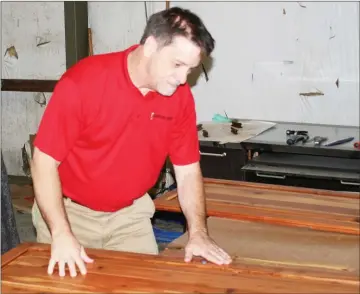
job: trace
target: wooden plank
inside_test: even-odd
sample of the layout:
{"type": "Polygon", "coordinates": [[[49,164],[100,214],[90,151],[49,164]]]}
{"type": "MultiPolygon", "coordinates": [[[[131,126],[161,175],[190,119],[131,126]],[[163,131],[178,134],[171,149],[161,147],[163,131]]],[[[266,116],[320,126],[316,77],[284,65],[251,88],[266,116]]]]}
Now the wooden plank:
{"type": "Polygon", "coordinates": [[[1,91],[27,92],[53,92],[55,86],[58,81],[56,80],[39,80],[19,79],[2,79],[1,91]]]}
{"type": "Polygon", "coordinates": [[[1,283],[1,293],[23,293],[25,294],[30,293],[34,293],[36,292],[32,289],[24,287],[19,287],[15,285],[10,285],[6,283],[1,283]]]}
{"type": "MultiPolygon", "coordinates": [[[[321,232],[300,228],[295,228],[259,223],[211,217],[208,220],[208,227],[210,236],[236,260],[243,263],[250,264],[255,264],[261,266],[277,266],[283,268],[288,268],[301,273],[306,273],[310,270],[325,273],[335,273],[358,280],[360,272],[359,264],[360,256],[360,239],[356,236],[334,233],[321,232]]],[[[168,245],[167,249],[174,249],[183,250],[187,244],[188,238],[188,234],[186,233],[168,245]]],[[[169,250],[165,250],[163,254],[167,255],[169,250]]]]}
{"type": "MultiPolygon", "coordinates": [[[[266,275],[273,276],[275,275],[280,278],[287,278],[301,280],[305,281],[309,280],[316,281],[322,281],[332,283],[355,286],[356,287],[360,287],[359,278],[353,274],[336,270],[332,270],[328,268],[321,268],[307,267],[306,270],[300,266],[289,264],[281,264],[271,263],[261,260],[243,258],[238,256],[234,258],[233,264],[237,272],[246,272],[252,275],[266,275]]],[[[184,248],[171,245],[159,254],[162,256],[176,259],[180,259],[184,257],[184,248]]]]}
{"type": "Polygon", "coordinates": [[[87,1],[64,1],[64,8],[65,30],[66,62],[66,68],[68,69],[74,65],[79,61],[89,55],[89,49],[88,26],[88,5],[87,1]]]}
{"type": "Polygon", "coordinates": [[[7,252],[6,254],[2,255],[1,262],[1,266],[2,268],[17,258],[21,255],[26,253],[33,244],[31,243],[21,243],[20,245],[7,252]]]}
{"type": "Polygon", "coordinates": [[[46,271],[50,253],[50,245],[35,244],[25,253],[2,268],[2,283],[3,291],[7,290],[11,293],[29,292],[66,293],[132,293],[136,292],[151,293],[166,292],[179,293],[292,293],[295,288],[297,293],[354,293],[359,285],[355,281],[343,282],[327,281],[323,279],[305,281],[295,275],[282,276],[276,272],[268,272],[258,269],[253,271],[251,266],[244,267],[234,264],[223,266],[219,266],[212,264],[202,264],[198,258],[190,263],[185,263],[182,258],[163,256],[158,256],[94,249],[87,249],[89,256],[95,259],[95,263],[88,266],[88,274],[84,276],[79,275],[73,278],[68,275],[59,278],[56,271],[52,276],[47,275],[46,271]]]}
{"type": "MultiPolygon", "coordinates": [[[[305,227],[317,230],[332,232],[338,232],[357,235],[360,235],[360,229],[359,225],[360,213],[359,197],[358,193],[329,191],[280,186],[236,181],[229,181],[209,179],[204,179],[207,205],[207,215],[242,220],[247,220],[298,227],[305,227]]],[[[181,212],[176,190],[172,191],[161,196],[154,201],[157,210],[161,210],[177,212],[181,212]]]]}
{"type": "Polygon", "coordinates": [[[242,187],[253,188],[261,190],[267,190],[265,191],[271,190],[298,193],[302,195],[307,194],[314,195],[318,195],[340,197],[356,199],[360,199],[359,193],[355,192],[349,192],[335,191],[322,189],[318,189],[298,187],[281,185],[268,184],[262,183],[258,183],[242,181],[238,181],[218,179],[208,178],[204,178],[205,184],[213,184],[230,186],[237,187],[242,187]]]}

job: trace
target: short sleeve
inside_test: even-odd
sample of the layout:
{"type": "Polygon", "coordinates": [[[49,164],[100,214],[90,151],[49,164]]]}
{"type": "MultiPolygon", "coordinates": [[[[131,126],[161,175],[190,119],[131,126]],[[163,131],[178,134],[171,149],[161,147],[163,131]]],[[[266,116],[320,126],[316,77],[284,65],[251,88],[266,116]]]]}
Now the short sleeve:
{"type": "Polygon", "coordinates": [[[177,116],[175,121],[173,130],[170,136],[170,146],[169,155],[171,162],[175,165],[185,165],[197,162],[200,160],[199,146],[199,142],[197,129],[196,122],[196,115],[195,104],[194,99],[189,86],[185,84],[185,89],[179,98],[184,102],[182,107],[177,116]]]}
{"type": "Polygon", "coordinates": [[[62,77],[57,84],[42,117],[35,139],[34,145],[42,151],[58,161],[63,161],[79,136],[81,129],[81,102],[78,90],[74,82],[69,77],[62,77]]]}

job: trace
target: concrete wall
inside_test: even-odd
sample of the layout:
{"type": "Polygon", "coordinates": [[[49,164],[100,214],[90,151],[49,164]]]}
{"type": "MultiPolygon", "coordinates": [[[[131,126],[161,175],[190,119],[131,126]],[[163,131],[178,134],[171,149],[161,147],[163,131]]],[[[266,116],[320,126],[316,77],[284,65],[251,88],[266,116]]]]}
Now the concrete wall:
{"type": "Polygon", "coordinates": [[[93,46],[94,54],[102,53],[125,49],[127,47],[139,42],[145,26],[146,24],[146,17],[154,13],[166,8],[165,2],[159,1],[158,2],[88,2],[89,14],[89,26],[92,30],[93,38],[93,46]],[[145,8],[145,3],[146,3],[146,11],[145,8]]]}
{"type": "MultiPolygon", "coordinates": [[[[58,79],[66,69],[65,46],[64,11],[63,2],[2,2],[2,40],[2,53],[2,78],[7,79],[58,79]],[[43,45],[38,47],[38,43],[50,42],[43,45]]],[[[29,138],[29,134],[36,131],[44,110],[45,106],[38,103],[49,99],[49,93],[1,92],[1,131],[2,141],[1,148],[9,175],[23,175],[21,149],[29,138]]]]}
{"type": "MultiPolygon", "coordinates": [[[[213,114],[226,112],[230,116],[253,119],[348,125],[359,125],[359,4],[354,2],[270,2],[266,3],[214,2],[171,2],[171,6],[178,5],[192,10],[200,15],[217,41],[207,83],[202,73],[193,86],[199,121],[212,119],[213,114]],[[303,96],[299,94],[319,91],[325,95],[303,96]]],[[[56,79],[65,71],[65,39],[63,2],[2,2],[2,78],[15,78],[56,79]],[[5,53],[11,46],[15,47],[18,57],[11,56],[13,51],[5,53]],[[38,42],[51,42],[37,48],[38,42]]],[[[145,2],[88,2],[89,24],[93,32],[94,54],[123,49],[139,41],[146,21],[145,2]]],[[[22,175],[21,149],[29,134],[35,132],[45,108],[35,101],[43,93],[16,93],[2,92],[2,149],[10,175],[22,175]]],[[[147,2],[147,15],[165,8],[165,2],[147,2]]]]}

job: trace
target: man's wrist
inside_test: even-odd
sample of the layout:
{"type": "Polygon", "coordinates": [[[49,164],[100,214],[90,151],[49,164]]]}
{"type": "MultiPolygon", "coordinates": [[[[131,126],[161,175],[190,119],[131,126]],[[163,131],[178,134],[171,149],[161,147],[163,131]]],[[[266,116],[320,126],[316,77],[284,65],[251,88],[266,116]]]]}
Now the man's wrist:
{"type": "Polygon", "coordinates": [[[52,238],[56,237],[60,235],[67,234],[71,234],[72,232],[69,225],[65,224],[63,226],[55,227],[51,230],[51,234],[52,238]]]}
{"type": "Polygon", "coordinates": [[[206,227],[205,226],[203,227],[189,228],[188,230],[190,238],[191,237],[195,235],[207,235],[208,233],[208,231],[206,227]]]}

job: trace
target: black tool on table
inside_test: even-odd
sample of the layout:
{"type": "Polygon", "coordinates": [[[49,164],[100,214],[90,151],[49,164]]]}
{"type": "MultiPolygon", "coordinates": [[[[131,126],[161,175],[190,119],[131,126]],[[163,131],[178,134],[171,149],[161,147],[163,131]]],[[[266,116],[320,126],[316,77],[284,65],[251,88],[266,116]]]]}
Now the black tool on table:
{"type": "Polygon", "coordinates": [[[308,131],[301,131],[287,130],[286,133],[288,137],[286,141],[287,144],[289,145],[293,145],[301,141],[302,141],[303,144],[307,142],[309,139],[308,131]]]}
{"type": "Polygon", "coordinates": [[[205,137],[209,137],[209,133],[204,129],[203,128],[202,124],[198,124],[197,126],[197,130],[200,131],[202,131],[202,135],[205,137]]]}
{"type": "Polygon", "coordinates": [[[242,127],[242,123],[240,122],[236,119],[229,119],[229,118],[225,110],[224,111],[226,118],[230,120],[231,122],[231,127],[230,125],[231,131],[231,133],[236,134],[234,135],[238,134],[239,129],[243,128],[242,127]]]}
{"type": "Polygon", "coordinates": [[[236,122],[238,121],[233,120],[231,126],[231,132],[234,134],[238,134],[239,129],[243,128],[242,127],[242,123],[240,122],[236,122]]]}
{"type": "Polygon", "coordinates": [[[287,136],[295,134],[297,132],[294,130],[287,130],[286,133],[287,136]]]}
{"type": "Polygon", "coordinates": [[[297,131],[295,130],[286,130],[286,135],[293,135],[297,133],[300,134],[306,134],[304,133],[308,134],[308,131],[302,130],[297,131]]]}
{"type": "Polygon", "coordinates": [[[355,139],[353,138],[355,137],[350,137],[342,139],[334,141],[333,141],[325,145],[325,146],[329,147],[331,146],[335,146],[349,142],[350,142],[355,139]]]}

